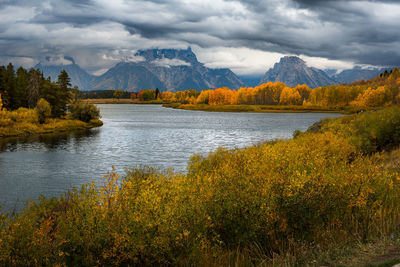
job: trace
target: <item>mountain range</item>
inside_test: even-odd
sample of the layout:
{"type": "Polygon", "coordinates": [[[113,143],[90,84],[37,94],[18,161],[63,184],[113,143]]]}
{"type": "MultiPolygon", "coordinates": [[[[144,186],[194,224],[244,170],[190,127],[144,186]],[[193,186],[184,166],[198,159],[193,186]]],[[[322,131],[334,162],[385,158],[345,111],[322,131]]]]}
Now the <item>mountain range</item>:
{"type": "Polygon", "coordinates": [[[304,61],[298,57],[294,56],[280,58],[280,62],[275,63],[274,67],[267,71],[261,81],[261,83],[270,81],[274,82],[278,81],[282,82],[291,87],[295,86],[298,84],[306,84],[311,88],[335,84],[349,83],[361,80],[368,80],[374,78],[384,71],[384,68],[376,68],[364,69],[358,66],[351,69],[344,70],[338,73],[337,70],[328,70],[324,71],[313,67],[308,67],[304,61]]]}
{"type": "Polygon", "coordinates": [[[132,59],[118,63],[103,74],[99,76],[90,75],[72,60],[72,64],[64,65],[37,64],[35,68],[41,69],[46,77],[50,76],[55,81],[63,68],[67,71],[71,79],[71,84],[83,91],[100,90],[110,90],[121,89],[127,91],[138,91],[142,89],[152,89],[157,88],[161,91],[169,91],[173,92],[190,89],[200,90],[205,89],[211,89],[226,86],[234,90],[244,86],[253,86],[270,81],[274,82],[279,81],[289,86],[295,86],[299,84],[306,84],[312,88],[333,84],[348,83],[358,80],[367,80],[375,77],[385,70],[380,68],[370,69],[364,69],[357,67],[339,73],[335,70],[324,71],[319,69],[307,66],[305,61],[295,56],[282,57],[273,67],[268,70],[262,78],[255,76],[245,76],[239,77],[229,69],[225,68],[215,69],[209,68],[197,60],[196,56],[190,48],[186,49],[159,49],[139,50],[132,59]]]}
{"type": "Polygon", "coordinates": [[[142,89],[150,89],[159,88],[162,92],[167,90],[172,92],[190,89],[194,89],[198,90],[215,88],[226,86],[233,89],[237,89],[245,85],[230,69],[224,68],[214,69],[208,68],[198,61],[196,56],[190,48],[185,50],[167,49],[155,49],[138,51],[134,56],[135,61],[131,62],[120,62],[100,76],[94,76],[89,74],[74,63],[69,65],[45,65],[39,64],[34,67],[43,70],[44,75],[56,79],[61,70],[64,69],[69,73],[72,85],[77,85],[82,91],[99,90],[111,90],[120,89],[130,91],[138,91],[142,89]]]}

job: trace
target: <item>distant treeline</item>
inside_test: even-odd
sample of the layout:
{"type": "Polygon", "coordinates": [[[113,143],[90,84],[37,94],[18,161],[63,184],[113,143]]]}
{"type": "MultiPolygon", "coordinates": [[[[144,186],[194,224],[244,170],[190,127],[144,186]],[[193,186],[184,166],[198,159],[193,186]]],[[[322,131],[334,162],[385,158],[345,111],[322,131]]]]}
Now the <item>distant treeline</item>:
{"type": "Polygon", "coordinates": [[[14,67],[11,63],[6,66],[0,66],[0,94],[2,99],[3,107],[9,110],[16,110],[19,108],[35,108],[40,98],[44,99],[51,105],[51,113],[52,117],[59,117],[64,116],[67,110],[67,106],[74,97],[74,91],[78,92],[77,88],[72,89],[69,76],[65,70],[61,71],[56,82],[51,81],[50,77],[45,78],[40,70],[34,69],[27,70],[27,69],[20,67],[15,72],[14,67]]]}
{"type": "Polygon", "coordinates": [[[326,106],[348,106],[369,107],[386,106],[400,103],[400,70],[396,68],[390,72],[386,71],[374,79],[367,81],[360,81],[349,84],[334,85],[319,87],[311,90],[307,85],[298,85],[295,87],[289,87],[280,82],[268,82],[255,87],[240,88],[239,90],[232,90],[226,87],[219,88],[211,90],[204,90],[199,93],[195,90],[180,91],[175,93],[167,92],[161,92],[158,97],[166,102],[177,102],[185,104],[233,105],[303,105],[326,106]]]}
{"type": "Polygon", "coordinates": [[[80,91],[80,98],[85,99],[102,99],[115,98],[115,97],[114,93],[117,91],[121,91],[122,95],[118,98],[125,99],[129,99],[131,96],[131,92],[124,91],[118,90],[98,90],[94,91],[80,91]]]}

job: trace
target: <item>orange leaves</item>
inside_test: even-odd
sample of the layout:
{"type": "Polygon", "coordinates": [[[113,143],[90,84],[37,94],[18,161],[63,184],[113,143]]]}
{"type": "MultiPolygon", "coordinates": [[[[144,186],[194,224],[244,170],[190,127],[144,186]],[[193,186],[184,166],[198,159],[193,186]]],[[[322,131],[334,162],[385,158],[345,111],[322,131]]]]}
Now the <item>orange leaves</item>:
{"type": "Polygon", "coordinates": [[[381,86],[375,89],[369,88],[361,94],[359,94],[355,101],[351,102],[350,104],[355,106],[364,107],[381,107],[389,103],[392,99],[392,97],[388,89],[384,86],[381,86]]]}
{"type": "Polygon", "coordinates": [[[236,104],[237,98],[237,92],[233,91],[226,87],[222,87],[224,88],[218,88],[214,90],[212,90],[209,94],[209,104],[212,105],[227,105],[236,104]]]}

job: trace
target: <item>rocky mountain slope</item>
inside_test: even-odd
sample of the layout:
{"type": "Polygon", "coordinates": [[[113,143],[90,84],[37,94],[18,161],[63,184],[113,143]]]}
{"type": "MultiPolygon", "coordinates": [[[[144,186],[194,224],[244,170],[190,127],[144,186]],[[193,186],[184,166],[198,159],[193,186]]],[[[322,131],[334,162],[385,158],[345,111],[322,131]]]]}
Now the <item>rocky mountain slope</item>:
{"type": "Polygon", "coordinates": [[[224,68],[218,69],[214,69],[208,68],[198,61],[196,56],[190,48],[185,50],[169,49],[153,49],[139,51],[135,54],[136,62],[120,62],[100,76],[94,76],[89,74],[74,63],[67,65],[45,65],[39,64],[34,67],[42,70],[45,76],[50,76],[52,80],[56,80],[61,70],[65,69],[70,76],[72,86],[78,86],[80,90],[88,91],[93,90],[112,90],[119,89],[131,91],[139,91],[143,89],[153,89],[158,88],[162,91],[167,90],[173,92],[181,90],[194,89],[199,90],[216,88],[224,86],[234,89],[244,86],[243,82],[229,69],[224,68]]]}
{"type": "Polygon", "coordinates": [[[279,63],[275,63],[274,67],[267,71],[262,79],[262,82],[267,82],[269,81],[274,82],[279,81],[284,83],[288,86],[292,87],[301,84],[307,84],[311,88],[334,84],[336,82],[328,76],[325,72],[319,69],[307,66],[305,62],[301,59],[297,57],[293,56],[286,56],[281,58],[279,63]]]}
{"type": "Polygon", "coordinates": [[[138,51],[134,56],[141,61],[133,62],[121,62],[96,79],[93,84],[93,89],[100,90],[113,89],[118,88],[123,90],[136,91],[143,89],[153,89],[157,87],[161,90],[167,90],[173,92],[181,90],[194,89],[199,90],[226,86],[235,89],[243,86],[243,82],[229,69],[211,69],[206,67],[198,61],[195,55],[189,47],[187,50],[165,49],[155,49],[138,51]]]}
{"type": "Polygon", "coordinates": [[[376,77],[377,76],[385,71],[385,69],[383,68],[361,69],[363,68],[357,66],[352,69],[343,70],[343,71],[331,77],[338,83],[350,83],[355,81],[364,80],[369,80],[376,77]]]}
{"type": "Polygon", "coordinates": [[[50,77],[52,81],[57,81],[58,76],[63,69],[66,70],[70,77],[72,86],[78,86],[80,90],[87,91],[92,89],[92,84],[96,77],[89,74],[78,65],[74,63],[67,65],[43,65],[40,63],[33,67],[42,71],[45,77],[50,77]]]}

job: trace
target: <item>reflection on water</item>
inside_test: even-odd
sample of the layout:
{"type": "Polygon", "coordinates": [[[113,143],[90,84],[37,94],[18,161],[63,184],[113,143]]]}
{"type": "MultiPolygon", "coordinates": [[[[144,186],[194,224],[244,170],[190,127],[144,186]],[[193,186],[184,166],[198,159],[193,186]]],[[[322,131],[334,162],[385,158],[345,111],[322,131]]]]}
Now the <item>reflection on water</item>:
{"type": "Polygon", "coordinates": [[[47,151],[54,150],[66,150],[69,145],[78,146],[82,143],[84,143],[84,139],[94,137],[99,133],[99,129],[95,129],[93,130],[84,130],[65,133],[66,132],[31,136],[29,137],[14,137],[10,138],[0,139],[0,151],[5,151],[12,152],[17,151],[22,149],[39,150],[47,149],[47,151]]]}
{"type": "Polygon", "coordinates": [[[266,140],[277,138],[290,138],[295,129],[304,130],[322,117],[335,117],[340,115],[311,113],[307,114],[273,113],[227,113],[192,111],[167,109],[157,105],[99,105],[104,124],[101,128],[70,133],[50,134],[25,138],[12,138],[0,140],[0,202],[5,210],[15,209],[20,210],[24,201],[30,198],[36,199],[39,195],[56,196],[73,187],[99,180],[114,165],[121,174],[125,167],[140,165],[151,165],[163,168],[172,167],[178,170],[185,170],[187,162],[193,153],[205,154],[221,146],[231,148],[248,146],[266,140]]]}

